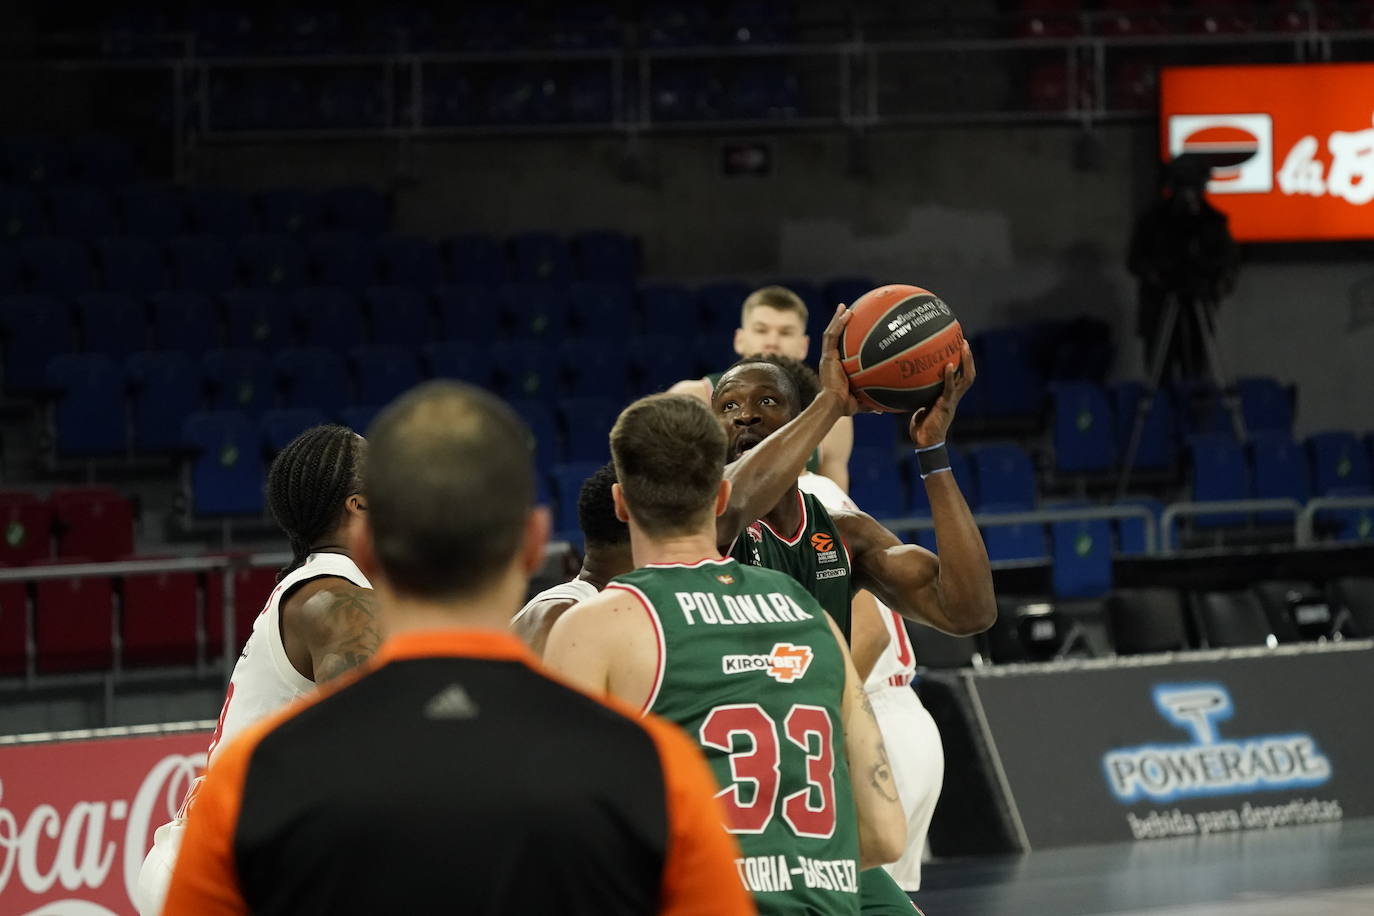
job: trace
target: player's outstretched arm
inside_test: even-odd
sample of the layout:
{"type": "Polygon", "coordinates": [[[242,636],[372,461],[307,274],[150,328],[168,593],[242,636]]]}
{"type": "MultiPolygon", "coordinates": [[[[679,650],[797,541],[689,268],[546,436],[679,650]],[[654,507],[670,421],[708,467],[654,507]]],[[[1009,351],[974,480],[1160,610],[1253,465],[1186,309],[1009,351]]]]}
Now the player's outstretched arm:
{"type": "Polygon", "coordinates": [[[331,577],[304,585],[299,600],[291,600],[283,610],[288,639],[300,638],[311,658],[314,682],[321,684],[362,664],[372,657],[382,642],[382,630],[378,616],[379,607],[374,590],[360,587],[342,578],[331,577]]]}
{"type": "Polygon", "coordinates": [[[846,753],[858,819],[861,870],[895,861],[904,854],[906,842],[906,817],[900,801],[884,742],[871,705],[848,651],[845,640],[834,620],[826,616],[844,658],[846,674],[841,711],[843,718],[846,753]]]}
{"type": "Polygon", "coordinates": [[[820,459],[818,472],[833,481],[847,493],[849,486],[849,471],[848,464],[852,454],[854,439],[853,418],[845,417],[837,421],[820,445],[820,459]]]}
{"type": "Polygon", "coordinates": [[[743,529],[771,510],[805,470],[807,460],[838,420],[857,412],[858,404],[849,393],[848,379],[841,365],[838,347],[839,335],[852,316],[846,307],[839,306],[823,336],[820,366],[821,392],[800,414],[726,467],[724,477],[732,483],[731,503],[717,521],[717,544],[726,550],[743,529]]]}
{"type": "Polygon", "coordinates": [[[512,619],[510,626],[513,633],[528,645],[532,652],[541,657],[545,654],[549,634],[554,624],[575,602],[569,599],[556,599],[539,602],[525,607],[512,619]]]}
{"type": "Polygon", "coordinates": [[[666,391],[670,394],[692,396],[710,405],[710,390],[706,379],[702,378],[682,380],[674,384],[666,391]]]}
{"type": "Polygon", "coordinates": [[[599,696],[609,694],[642,711],[646,710],[656,685],[662,650],[652,612],[634,592],[617,585],[612,585],[596,596],[574,605],[561,616],[551,629],[545,648],[544,661],[547,668],[589,693],[599,696]]]}

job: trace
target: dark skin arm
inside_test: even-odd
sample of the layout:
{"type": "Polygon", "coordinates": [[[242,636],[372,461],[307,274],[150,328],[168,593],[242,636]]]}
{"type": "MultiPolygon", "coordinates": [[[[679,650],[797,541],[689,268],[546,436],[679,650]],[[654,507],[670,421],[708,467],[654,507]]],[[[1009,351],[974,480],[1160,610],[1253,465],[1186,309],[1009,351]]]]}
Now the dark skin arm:
{"type": "MultiPolygon", "coordinates": [[[[940,558],[919,546],[906,544],[863,512],[836,512],[831,515],[850,549],[853,560],[856,586],[868,589],[904,617],[958,637],[985,631],[996,620],[996,605],[989,562],[979,530],[951,472],[932,473],[924,482],[931,507],[940,554],[940,558]]],[[[944,393],[930,410],[915,413],[908,427],[911,439],[919,449],[944,442],[958,401],[976,377],[971,351],[965,342],[960,375],[952,364],[946,368],[944,393]]]]}
{"type": "Polygon", "coordinates": [[[717,521],[717,544],[726,551],[744,528],[769,512],[796,482],[811,455],[840,418],[858,412],[858,403],[850,396],[847,377],[841,366],[838,347],[839,335],[853,314],[841,304],[823,335],[819,373],[822,385],[821,393],[794,418],[726,467],[723,476],[733,484],[729,505],[717,521]]]}
{"type": "Polygon", "coordinates": [[[289,658],[300,673],[319,684],[363,664],[375,653],[383,638],[378,618],[379,608],[374,591],[360,587],[344,579],[331,576],[313,580],[300,587],[282,606],[283,643],[289,658]]]}

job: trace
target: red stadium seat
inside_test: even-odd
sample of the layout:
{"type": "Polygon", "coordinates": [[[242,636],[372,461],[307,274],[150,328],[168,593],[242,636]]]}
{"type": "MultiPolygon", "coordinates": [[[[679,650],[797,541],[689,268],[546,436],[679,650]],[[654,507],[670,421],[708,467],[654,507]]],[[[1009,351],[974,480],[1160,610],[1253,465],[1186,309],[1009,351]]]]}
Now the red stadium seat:
{"type": "Polygon", "coordinates": [[[1017,14],[1017,35],[1026,38],[1044,38],[1073,36],[1082,33],[1081,3],[1077,0],[1019,0],[1017,14]]]}
{"type": "Polygon", "coordinates": [[[1186,18],[1187,26],[1192,31],[1210,34],[1224,34],[1254,31],[1258,24],[1258,18],[1253,10],[1229,0],[1191,0],[1189,13],[1186,18]]]}
{"type": "Polygon", "coordinates": [[[27,589],[24,582],[5,582],[0,584],[0,675],[19,675],[25,673],[27,625],[27,589]]]}
{"type": "Polygon", "coordinates": [[[104,562],[127,556],[134,551],[133,509],[130,500],[113,488],[97,486],[56,489],[52,492],[51,502],[59,532],[58,556],[65,559],[79,557],[95,562],[104,562]]]}
{"type": "Polygon", "coordinates": [[[190,665],[195,663],[197,646],[196,624],[198,597],[198,575],[193,572],[163,572],[125,576],[123,581],[122,630],[124,664],[132,667],[152,665],[190,665]]]}
{"type": "Polygon", "coordinates": [[[113,592],[111,580],[103,576],[41,580],[35,584],[35,637],[38,672],[43,673],[105,669],[111,666],[113,658],[113,592]]]}
{"type": "MultiPolygon", "coordinates": [[[[275,586],[277,569],[273,568],[249,568],[237,570],[235,580],[235,616],[236,648],[240,648],[246,640],[258,615],[263,609],[275,586]]],[[[216,571],[206,574],[206,601],[205,605],[206,649],[207,660],[214,661],[223,653],[223,587],[222,574],[216,571]]]]}
{"type": "Polygon", "coordinates": [[[52,509],[48,504],[33,494],[20,491],[0,491],[0,565],[21,566],[51,558],[52,509]]]}

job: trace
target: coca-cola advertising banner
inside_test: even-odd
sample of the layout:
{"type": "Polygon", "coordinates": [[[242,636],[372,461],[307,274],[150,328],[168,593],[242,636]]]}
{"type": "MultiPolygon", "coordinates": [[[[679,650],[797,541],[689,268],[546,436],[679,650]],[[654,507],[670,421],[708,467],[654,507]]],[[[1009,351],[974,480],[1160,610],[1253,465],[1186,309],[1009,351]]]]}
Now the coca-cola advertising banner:
{"type": "Polygon", "coordinates": [[[141,864],[152,843],[154,830],[176,814],[190,783],[203,769],[210,732],[191,732],[167,736],[71,741],[0,747],[0,914],[7,916],[134,916],[133,894],[141,864]]]}
{"type": "Polygon", "coordinates": [[[1374,64],[1296,64],[1290,65],[1165,68],[1161,74],[1161,151],[1166,160],[1189,152],[1203,158],[1213,168],[1207,190],[1212,204],[1228,215],[1232,234],[1240,241],[1293,241],[1374,238],[1374,64]]]}

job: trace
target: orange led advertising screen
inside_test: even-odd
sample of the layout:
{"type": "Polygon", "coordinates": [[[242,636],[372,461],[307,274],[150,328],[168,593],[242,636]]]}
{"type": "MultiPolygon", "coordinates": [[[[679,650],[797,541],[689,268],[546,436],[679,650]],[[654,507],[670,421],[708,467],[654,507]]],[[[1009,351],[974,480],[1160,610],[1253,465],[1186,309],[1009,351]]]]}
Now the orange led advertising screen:
{"type": "Polygon", "coordinates": [[[1345,240],[1374,238],[1374,64],[1297,64],[1291,65],[1164,68],[1161,73],[1161,152],[1166,161],[1186,152],[1199,155],[1213,168],[1207,188],[1212,204],[1228,215],[1232,234],[1239,241],[1345,240]]]}

